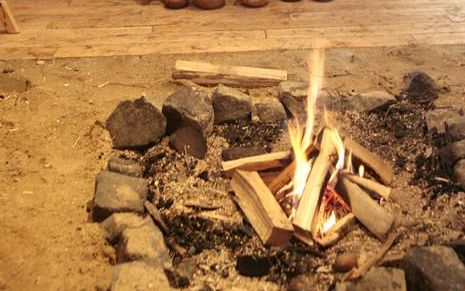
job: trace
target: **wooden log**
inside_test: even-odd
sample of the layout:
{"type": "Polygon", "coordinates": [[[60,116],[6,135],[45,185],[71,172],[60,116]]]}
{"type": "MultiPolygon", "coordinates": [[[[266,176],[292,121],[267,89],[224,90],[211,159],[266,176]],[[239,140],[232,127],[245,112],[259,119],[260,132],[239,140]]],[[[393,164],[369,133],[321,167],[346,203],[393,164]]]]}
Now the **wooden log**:
{"type": "Polygon", "coordinates": [[[364,178],[357,175],[347,174],[342,174],[346,177],[352,182],[363,188],[364,190],[368,190],[369,193],[375,193],[380,196],[387,200],[389,200],[390,199],[391,189],[390,187],[383,185],[371,179],[364,178]]]}
{"type": "Polygon", "coordinates": [[[7,32],[11,34],[15,34],[20,33],[19,28],[6,0],[2,0],[1,2],[0,0],[0,24],[4,26],[7,32]]]}
{"type": "Polygon", "coordinates": [[[392,215],[387,212],[384,208],[377,203],[363,190],[359,186],[352,182],[344,175],[339,175],[337,190],[341,195],[341,196],[349,205],[354,216],[372,233],[380,240],[384,240],[387,234],[390,230],[393,224],[394,219],[392,215]]]}
{"type": "Polygon", "coordinates": [[[287,244],[292,237],[294,230],[292,224],[288,219],[282,210],[272,194],[262,180],[257,172],[251,172],[235,170],[231,181],[231,185],[235,193],[237,202],[264,244],[274,246],[282,246],[287,244]]]}
{"type": "Polygon", "coordinates": [[[289,151],[283,151],[281,152],[277,152],[260,155],[249,157],[223,162],[222,165],[224,173],[227,177],[231,177],[235,169],[251,171],[259,171],[272,169],[277,168],[284,167],[288,164],[291,155],[289,151]]]}
{"type": "Polygon", "coordinates": [[[334,244],[347,234],[355,223],[357,218],[351,213],[349,213],[337,221],[333,227],[322,237],[318,237],[314,238],[317,243],[324,247],[327,247],[334,244]]]}
{"type": "Polygon", "coordinates": [[[311,170],[298,206],[296,210],[295,217],[293,222],[295,226],[297,226],[306,231],[310,231],[315,238],[317,234],[317,218],[316,220],[318,205],[321,197],[321,193],[331,164],[331,157],[336,153],[336,149],[332,140],[330,129],[323,129],[321,141],[321,150],[314,163],[311,170]]]}
{"type": "Polygon", "coordinates": [[[393,177],[393,171],[391,166],[384,162],[382,158],[375,154],[371,152],[356,142],[349,138],[344,138],[344,145],[347,151],[352,153],[352,157],[359,161],[367,168],[371,169],[379,178],[385,185],[390,185],[392,181],[393,177]]]}
{"type": "Polygon", "coordinates": [[[188,79],[199,85],[214,85],[221,84],[239,87],[260,87],[277,86],[281,82],[287,80],[287,72],[282,70],[237,66],[222,65],[200,62],[195,62],[178,60],[175,65],[175,69],[172,78],[175,79],[188,79]]]}

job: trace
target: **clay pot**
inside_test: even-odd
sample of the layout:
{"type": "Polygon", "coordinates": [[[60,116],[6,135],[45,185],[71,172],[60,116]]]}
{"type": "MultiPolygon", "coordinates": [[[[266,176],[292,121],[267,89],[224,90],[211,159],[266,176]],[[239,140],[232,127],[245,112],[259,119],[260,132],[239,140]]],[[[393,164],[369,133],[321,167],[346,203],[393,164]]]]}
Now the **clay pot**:
{"type": "Polygon", "coordinates": [[[186,7],[188,4],[188,0],[164,0],[164,3],[165,7],[172,9],[180,9],[186,7]]]}
{"type": "Polygon", "coordinates": [[[207,10],[213,9],[217,9],[223,7],[225,4],[225,0],[193,0],[193,4],[197,7],[203,9],[209,9],[207,10]]]}
{"type": "Polygon", "coordinates": [[[262,7],[268,4],[268,0],[241,0],[243,5],[250,7],[259,8],[257,7],[262,7]]]}

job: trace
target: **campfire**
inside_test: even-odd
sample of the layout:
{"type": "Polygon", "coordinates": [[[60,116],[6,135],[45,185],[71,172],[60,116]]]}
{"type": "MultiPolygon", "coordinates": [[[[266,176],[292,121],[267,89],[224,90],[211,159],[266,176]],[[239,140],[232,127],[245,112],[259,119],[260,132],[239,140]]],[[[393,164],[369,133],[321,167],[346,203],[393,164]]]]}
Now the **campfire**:
{"type": "Polygon", "coordinates": [[[393,223],[393,217],[378,203],[383,199],[389,199],[391,188],[389,187],[393,176],[392,169],[379,157],[348,137],[344,137],[327,120],[324,127],[317,131],[315,124],[316,103],[322,87],[324,66],[324,49],[317,49],[312,53],[310,71],[310,85],[308,89],[306,104],[306,116],[301,116],[293,111],[294,119],[288,122],[289,136],[293,151],[276,152],[224,162],[223,169],[227,176],[232,177],[231,184],[238,204],[265,245],[282,246],[288,243],[293,236],[302,241],[311,245],[315,242],[323,246],[334,244],[352,229],[353,224],[358,221],[380,240],[385,241],[393,223]]]}

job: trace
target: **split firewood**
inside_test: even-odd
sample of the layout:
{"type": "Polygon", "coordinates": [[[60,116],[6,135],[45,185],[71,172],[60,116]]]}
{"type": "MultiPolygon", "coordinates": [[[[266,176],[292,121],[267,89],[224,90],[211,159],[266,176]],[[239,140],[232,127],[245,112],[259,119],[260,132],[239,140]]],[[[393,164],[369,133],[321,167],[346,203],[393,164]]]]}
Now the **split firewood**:
{"type": "Polygon", "coordinates": [[[289,151],[283,151],[281,152],[276,152],[255,156],[243,158],[235,160],[227,161],[222,163],[223,171],[227,177],[231,177],[235,169],[251,171],[259,171],[272,169],[285,167],[289,162],[291,155],[289,151]]]}
{"type": "Polygon", "coordinates": [[[144,206],[150,215],[163,232],[163,233],[167,234],[169,233],[169,229],[161,216],[158,210],[153,204],[148,201],[145,201],[144,206]]]}
{"type": "Polygon", "coordinates": [[[246,216],[264,244],[274,246],[282,246],[287,244],[292,237],[294,230],[292,224],[288,219],[271,192],[262,180],[257,172],[251,172],[235,170],[231,182],[231,186],[235,192],[236,200],[238,204],[246,216]]]}
{"type": "Polygon", "coordinates": [[[375,193],[380,196],[387,200],[389,200],[391,192],[391,188],[387,186],[381,184],[373,180],[361,177],[357,175],[345,174],[343,175],[346,177],[352,182],[356,184],[366,190],[370,193],[375,193]]]}
{"type": "Polygon", "coordinates": [[[269,171],[263,171],[259,172],[260,177],[261,177],[265,184],[269,187],[270,184],[280,175],[282,171],[271,170],[269,171]]]}
{"type": "Polygon", "coordinates": [[[283,81],[287,81],[287,72],[282,70],[237,66],[222,65],[200,62],[183,61],[178,60],[175,65],[175,69],[172,78],[175,79],[183,79],[190,80],[199,85],[214,85],[221,84],[238,87],[260,87],[277,86],[283,81]]]}
{"type": "Polygon", "coordinates": [[[357,268],[353,269],[348,273],[344,275],[345,276],[341,279],[344,281],[357,279],[363,276],[369,269],[377,264],[382,260],[385,255],[393,245],[397,237],[397,234],[392,233],[379,251],[372,256],[370,258],[357,268]]]}
{"type": "Polygon", "coordinates": [[[337,152],[333,142],[330,129],[324,128],[322,134],[321,143],[321,150],[314,163],[311,170],[298,206],[295,213],[295,217],[293,222],[295,226],[297,226],[306,231],[310,231],[315,238],[317,234],[317,212],[322,190],[324,188],[325,180],[331,165],[331,157],[337,152]]]}
{"type": "Polygon", "coordinates": [[[323,237],[316,237],[314,238],[317,243],[324,247],[326,247],[334,244],[347,234],[353,226],[355,224],[356,220],[355,216],[351,212],[337,221],[333,227],[326,233],[325,233],[323,237]]]}
{"type": "Polygon", "coordinates": [[[351,181],[344,175],[339,175],[337,190],[341,195],[341,196],[349,205],[354,216],[371,232],[380,240],[384,240],[388,232],[390,231],[394,221],[394,217],[390,214],[381,206],[375,201],[363,190],[357,185],[351,181]]]}
{"type": "MultiPolygon", "coordinates": [[[[296,161],[294,160],[269,184],[269,187],[272,193],[275,194],[283,187],[289,183],[292,179],[294,174],[296,165],[296,161]]],[[[313,153],[317,151],[317,147],[316,146],[312,144],[306,151],[307,156],[311,156],[313,153]]]]}
{"type": "Polygon", "coordinates": [[[344,144],[345,148],[348,152],[352,153],[352,157],[361,162],[364,166],[372,170],[380,179],[385,185],[390,185],[392,181],[393,177],[393,171],[390,165],[387,164],[382,158],[375,154],[371,152],[356,142],[349,138],[344,138],[344,144]]]}

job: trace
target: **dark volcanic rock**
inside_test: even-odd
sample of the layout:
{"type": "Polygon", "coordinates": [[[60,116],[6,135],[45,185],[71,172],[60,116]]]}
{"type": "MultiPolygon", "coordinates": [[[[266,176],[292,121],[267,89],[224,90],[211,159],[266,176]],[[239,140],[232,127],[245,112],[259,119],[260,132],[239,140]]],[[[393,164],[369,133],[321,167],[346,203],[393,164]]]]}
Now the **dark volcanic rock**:
{"type": "Polygon", "coordinates": [[[454,178],[457,183],[459,183],[465,190],[465,159],[462,159],[455,164],[453,171],[454,178]]]}
{"type": "Polygon", "coordinates": [[[184,153],[185,151],[189,154],[199,159],[203,159],[208,149],[207,146],[207,141],[202,132],[196,128],[189,127],[185,127],[175,131],[170,137],[170,143],[173,148],[180,153],[184,153]]]}
{"type": "Polygon", "coordinates": [[[138,215],[134,213],[114,213],[104,220],[100,225],[104,231],[104,235],[107,240],[111,243],[116,243],[119,237],[124,230],[129,227],[136,227],[141,226],[147,224],[153,223],[150,217],[143,218],[143,217],[138,215]]]}
{"type": "Polygon", "coordinates": [[[120,103],[118,105],[106,121],[106,126],[111,136],[114,148],[127,148],[142,147],[158,141],[165,134],[166,120],[163,114],[154,106],[142,97],[134,101],[127,100],[120,103]]]}
{"type": "Polygon", "coordinates": [[[400,269],[388,268],[379,267],[381,268],[374,268],[367,272],[363,278],[356,282],[337,283],[335,290],[338,291],[368,291],[366,290],[375,291],[407,291],[404,272],[400,269]]]}
{"type": "Polygon", "coordinates": [[[259,155],[267,153],[265,149],[262,149],[250,147],[235,147],[227,149],[226,149],[222,151],[222,159],[225,161],[233,160],[247,157],[259,155]]]}
{"type": "Polygon", "coordinates": [[[453,249],[443,246],[432,246],[430,247],[416,247],[409,250],[403,260],[401,266],[406,273],[408,289],[409,291],[448,290],[465,290],[465,267],[453,249]]]}
{"type": "Polygon", "coordinates": [[[130,176],[139,177],[143,176],[143,171],[141,165],[140,165],[136,162],[129,160],[117,157],[111,157],[108,162],[107,167],[109,171],[118,173],[130,176]]]}
{"type": "Polygon", "coordinates": [[[280,123],[287,119],[287,116],[284,108],[277,98],[258,98],[254,100],[253,107],[253,112],[260,122],[267,123],[280,123]]]}
{"type": "Polygon", "coordinates": [[[456,162],[462,159],[465,159],[465,139],[460,141],[451,143],[441,149],[439,153],[441,158],[441,162],[445,165],[451,168],[455,165],[456,162]]]}
{"type": "Polygon", "coordinates": [[[284,106],[289,113],[294,116],[305,116],[305,111],[306,109],[305,104],[307,97],[307,91],[308,83],[304,82],[299,82],[290,81],[286,82],[281,82],[279,86],[278,99],[284,106]]]}
{"type": "Polygon", "coordinates": [[[235,89],[230,88],[220,84],[216,89],[213,95],[213,104],[215,120],[215,123],[221,123],[229,121],[234,121],[240,119],[250,119],[251,111],[251,97],[235,89]]]}
{"type": "Polygon", "coordinates": [[[212,103],[206,91],[196,87],[188,87],[186,86],[172,94],[165,100],[162,110],[167,119],[167,130],[170,134],[182,127],[193,127],[199,129],[205,134],[210,133],[213,128],[214,114],[212,103]]]}
{"type": "Polygon", "coordinates": [[[131,212],[142,213],[144,209],[143,203],[147,197],[148,189],[147,182],[145,179],[132,177],[110,172],[103,171],[96,176],[95,195],[93,202],[93,217],[94,221],[101,221],[115,212],[131,212]]]}
{"type": "Polygon", "coordinates": [[[148,223],[141,226],[133,228],[127,228],[122,232],[117,251],[117,259],[119,263],[123,262],[139,260],[151,260],[165,262],[169,260],[168,250],[165,244],[162,232],[152,223],[148,223]]]}
{"type": "Polygon", "coordinates": [[[359,112],[370,112],[375,110],[382,109],[388,106],[397,102],[396,98],[392,95],[385,91],[369,91],[371,92],[366,92],[355,95],[351,95],[346,97],[345,102],[347,103],[346,106],[351,110],[359,112]]]}
{"type": "Polygon", "coordinates": [[[263,257],[252,255],[240,255],[237,259],[236,269],[241,275],[255,277],[265,276],[270,272],[271,264],[267,257],[263,257]]]}
{"type": "Polygon", "coordinates": [[[404,88],[403,92],[406,96],[408,98],[414,102],[421,103],[427,103],[432,101],[438,98],[439,96],[437,91],[437,87],[434,81],[430,76],[423,72],[419,71],[415,71],[407,74],[404,77],[405,88],[404,88]]]}
{"type": "Polygon", "coordinates": [[[427,126],[429,131],[436,130],[439,134],[445,133],[445,126],[447,122],[447,121],[458,118],[462,115],[460,115],[460,110],[454,109],[434,109],[436,110],[429,111],[425,114],[425,118],[427,126]]]}
{"type": "Polygon", "coordinates": [[[115,265],[113,272],[111,288],[112,291],[123,291],[146,290],[173,290],[170,285],[163,268],[161,265],[155,262],[139,261],[115,265]]]}
{"type": "Polygon", "coordinates": [[[451,139],[456,141],[460,140],[465,139],[465,116],[461,116],[461,117],[448,120],[446,123],[446,132],[449,137],[451,137],[451,139]]]}
{"type": "Polygon", "coordinates": [[[358,259],[356,255],[352,253],[347,253],[349,254],[342,254],[337,257],[336,258],[334,263],[332,267],[334,271],[339,272],[347,272],[351,270],[352,268],[356,267],[358,263],[358,259]]]}

